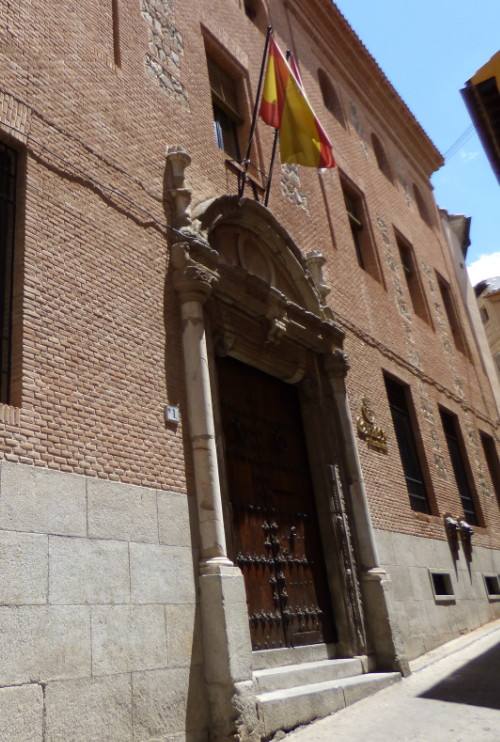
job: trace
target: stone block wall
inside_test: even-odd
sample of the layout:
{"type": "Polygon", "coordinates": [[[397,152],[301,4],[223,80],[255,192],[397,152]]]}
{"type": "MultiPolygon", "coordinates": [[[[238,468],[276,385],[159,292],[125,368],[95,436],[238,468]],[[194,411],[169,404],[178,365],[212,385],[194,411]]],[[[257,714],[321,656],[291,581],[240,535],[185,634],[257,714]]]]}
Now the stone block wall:
{"type": "Polygon", "coordinates": [[[452,556],[448,543],[441,540],[417,537],[399,533],[377,530],[376,535],[381,560],[392,581],[393,617],[396,629],[402,636],[406,646],[407,656],[411,659],[500,616],[500,600],[489,600],[485,588],[483,574],[500,574],[500,551],[472,545],[472,560],[467,562],[461,545],[456,561],[452,556]],[[429,569],[450,573],[454,596],[450,601],[439,602],[434,599],[429,569]]]}
{"type": "Polygon", "coordinates": [[[55,742],[120,740],[206,740],[207,721],[198,612],[190,528],[189,499],[186,495],[105,481],[3,461],[0,470],[0,731],[1,742],[55,742]]]}

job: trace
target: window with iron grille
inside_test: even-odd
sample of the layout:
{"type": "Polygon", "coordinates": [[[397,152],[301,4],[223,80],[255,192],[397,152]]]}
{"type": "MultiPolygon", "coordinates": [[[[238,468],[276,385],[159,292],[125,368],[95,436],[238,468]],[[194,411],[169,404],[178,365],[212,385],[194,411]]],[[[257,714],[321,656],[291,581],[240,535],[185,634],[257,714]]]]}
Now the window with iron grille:
{"type": "Polygon", "coordinates": [[[463,441],[456,415],[440,407],[440,415],[456,483],[462,504],[465,518],[468,523],[476,525],[480,523],[475,502],[471,475],[463,441]]]}
{"type": "Polygon", "coordinates": [[[411,401],[409,395],[409,389],[403,384],[390,377],[385,376],[385,384],[395,432],[408,493],[412,509],[419,512],[430,513],[430,509],[425,480],[419,454],[417,442],[412,419],[411,401]]]}
{"type": "Polygon", "coordinates": [[[491,436],[481,431],[480,436],[484,454],[493,487],[495,491],[497,499],[500,505],[500,464],[495,442],[491,436]]]}
{"type": "Polygon", "coordinates": [[[17,165],[17,153],[0,142],[0,300],[1,322],[0,367],[0,402],[9,404],[11,395],[12,351],[13,282],[14,258],[16,195],[17,165]]]}

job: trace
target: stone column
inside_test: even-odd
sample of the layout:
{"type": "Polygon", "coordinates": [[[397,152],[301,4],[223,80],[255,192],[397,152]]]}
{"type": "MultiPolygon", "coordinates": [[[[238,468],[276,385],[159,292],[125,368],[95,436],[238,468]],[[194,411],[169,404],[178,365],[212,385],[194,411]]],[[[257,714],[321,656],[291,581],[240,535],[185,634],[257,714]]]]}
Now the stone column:
{"type": "Polygon", "coordinates": [[[255,698],[253,692],[251,643],[244,582],[241,570],[230,561],[227,556],[213,414],[204,311],[204,305],[218,279],[216,271],[189,260],[189,245],[176,244],[174,248],[174,262],[179,266],[174,275],[174,283],[181,302],[182,336],[189,421],[189,434],[193,458],[201,556],[200,563],[200,595],[204,656],[204,668],[210,705],[212,738],[225,742],[237,738],[250,741],[259,739],[255,698]]]}
{"type": "Polygon", "coordinates": [[[405,675],[409,675],[409,664],[402,651],[402,642],[391,616],[391,600],[390,579],[385,570],[380,565],[357,444],[356,436],[352,420],[345,381],[349,366],[346,354],[337,348],[325,361],[325,367],[332,389],[339,422],[345,460],[349,494],[358,559],[360,566],[360,578],[364,607],[365,621],[371,645],[376,657],[377,666],[381,669],[397,669],[405,675]]]}

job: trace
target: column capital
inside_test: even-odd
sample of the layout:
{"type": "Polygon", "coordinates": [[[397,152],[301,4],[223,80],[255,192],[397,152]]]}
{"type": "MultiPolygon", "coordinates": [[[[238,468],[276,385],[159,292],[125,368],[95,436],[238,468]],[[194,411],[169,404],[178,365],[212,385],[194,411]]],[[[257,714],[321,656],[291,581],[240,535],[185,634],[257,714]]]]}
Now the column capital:
{"type": "Polygon", "coordinates": [[[219,279],[219,274],[215,271],[208,268],[200,263],[192,262],[175,271],[173,279],[175,289],[179,295],[181,303],[192,301],[197,301],[203,304],[208,299],[219,279]]]}

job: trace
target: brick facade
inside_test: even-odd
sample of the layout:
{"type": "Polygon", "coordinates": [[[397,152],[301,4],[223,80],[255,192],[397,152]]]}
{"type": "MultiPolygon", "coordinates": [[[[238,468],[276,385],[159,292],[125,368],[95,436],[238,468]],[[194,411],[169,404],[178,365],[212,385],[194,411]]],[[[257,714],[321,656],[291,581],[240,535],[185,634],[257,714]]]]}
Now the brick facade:
{"type": "MultiPolygon", "coordinates": [[[[212,0],[203,3],[168,0],[82,0],[77,3],[20,0],[0,6],[0,140],[19,152],[13,344],[12,404],[0,406],[0,455],[7,464],[24,464],[84,476],[87,488],[103,479],[144,488],[146,493],[194,494],[194,485],[188,436],[180,314],[169,257],[172,215],[165,174],[165,150],[168,145],[184,146],[193,160],[186,177],[195,206],[209,198],[237,193],[236,173],[214,142],[211,99],[204,41],[222,55],[241,76],[243,111],[252,107],[265,35],[245,14],[242,0],[212,0]],[[165,424],[165,405],[181,405],[180,425],[165,424]]],[[[317,249],[327,258],[324,272],[333,318],[346,333],[345,348],[351,360],[347,383],[353,419],[360,414],[362,397],[369,397],[377,422],[388,435],[387,455],[358,442],[371,514],[376,529],[446,542],[442,515],[462,513],[437,406],[441,405],[458,415],[483,522],[474,534],[474,546],[500,550],[500,512],[477,431],[496,437],[498,411],[474,344],[429,181],[430,174],[442,164],[442,158],[338,11],[325,0],[314,0],[314,13],[306,17],[299,2],[260,2],[270,13],[278,43],[295,51],[309,98],[333,142],[338,169],[321,173],[276,165],[269,208],[304,253],[317,249]],[[409,385],[430,480],[433,515],[423,515],[410,508],[383,379],[384,370],[409,385]],[[363,194],[380,272],[380,281],[358,266],[338,172],[343,172],[363,194]],[[427,323],[413,312],[395,238],[394,228],[413,246],[430,318],[427,323]],[[449,283],[470,357],[456,349],[437,283],[436,271],[449,283]],[[317,70],[321,67],[333,81],[345,119],[345,126],[323,105],[317,70]],[[383,143],[393,176],[392,182],[378,167],[372,144],[372,133],[383,143]],[[421,217],[415,195],[415,184],[428,210],[429,224],[421,217]]],[[[112,674],[137,670],[136,701],[142,709],[177,672],[181,683],[187,682],[180,664],[159,661],[152,636],[146,649],[165,675],[152,687],[144,665],[93,654],[105,692],[117,697],[129,690],[113,686],[112,674]]],[[[11,523],[5,512],[0,527],[7,532],[40,532],[28,548],[42,548],[36,539],[54,539],[53,568],[65,561],[64,549],[74,548],[64,528],[11,523]]],[[[172,542],[158,534],[140,539],[128,530],[102,536],[98,521],[88,521],[71,536],[116,539],[116,544],[133,542],[139,564],[139,540],[160,551],[172,542]]],[[[254,161],[266,168],[272,143],[272,131],[259,124],[254,161]]],[[[101,603],[78,582],[60,587],[80,605],[101,603]]],[[[98,627],[112,633],[128,620],[117,611],[107,624],[101,609],[93,609],[98,627]]],[[[153,590],[136,604],[162,603],[173,612],[176,599],[153,590]]],[[[28,578],[27,603],[55,603],[28,578]]],[[[133,621],[132,633],[157,623],[151,606],[133,621]]],[[[49,712],[50,740],[67,740],[67,729],[49,712]]],[[[87,683],[89,656],[76,657],[83,667],[70,674],[71,683],[87,683]]],[[[89,619],[83,610],[76,614],[76,632],[85,633],[89,619]]],[[[48,688],[55,710],[63,701],[56,683],[48,688]]],[[[144,528],[158,528],[157,512],[149,519],[141,509],[144,528]]],[[[0,685],[28,681],[30,674],[8,676],[0,685]]],[[[92,690],[84,686],[96,715],[100,713],[92,690]]],[[[23,731],[11,739],[40,739],[23,731]]],[[[58,594],[57,570],[51,588],[58,594]]],[[[192,595],[177,602],[191,606],[192,595]]]]}

